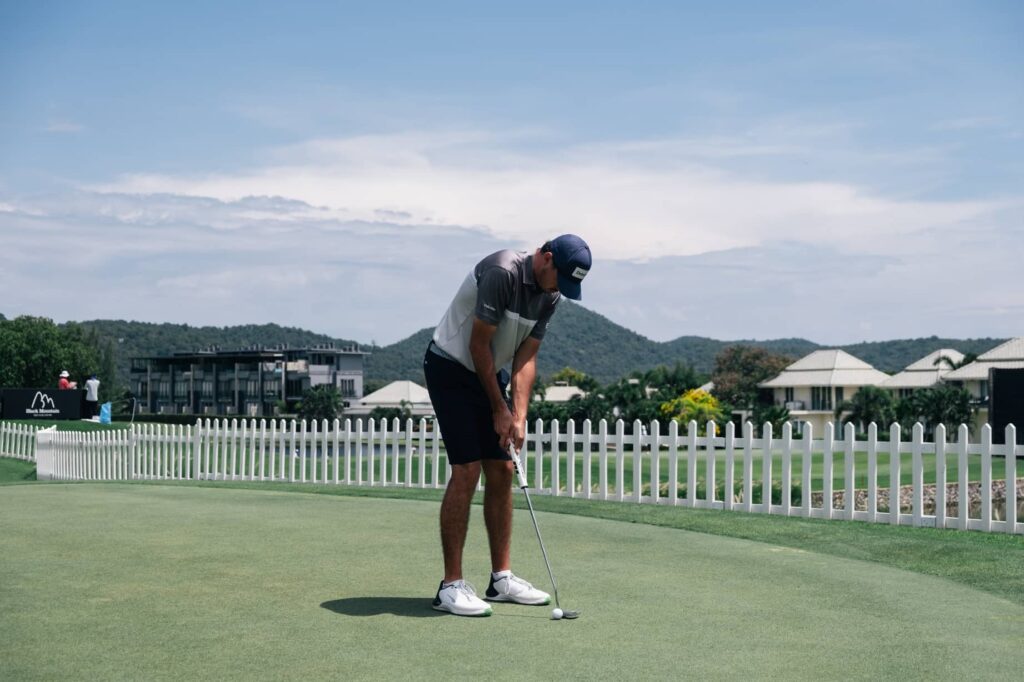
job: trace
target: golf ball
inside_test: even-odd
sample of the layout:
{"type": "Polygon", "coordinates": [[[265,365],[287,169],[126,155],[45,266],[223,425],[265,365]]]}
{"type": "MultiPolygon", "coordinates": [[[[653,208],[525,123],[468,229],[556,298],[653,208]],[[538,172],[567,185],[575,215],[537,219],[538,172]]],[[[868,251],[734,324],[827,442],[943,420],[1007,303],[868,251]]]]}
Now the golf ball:
{"type": "Polygon", "coordinates": [[[563,611],[559,608],[555,607],[552,611],[551,616],[553,620],[560,620],[563,616],[563,611]]]}

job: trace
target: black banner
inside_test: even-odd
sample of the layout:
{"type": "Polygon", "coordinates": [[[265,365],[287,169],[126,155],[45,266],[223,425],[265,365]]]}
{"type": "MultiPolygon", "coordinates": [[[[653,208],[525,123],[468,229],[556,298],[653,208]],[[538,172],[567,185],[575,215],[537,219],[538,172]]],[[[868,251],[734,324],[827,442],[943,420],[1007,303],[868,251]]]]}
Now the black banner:
{"type": "Polygon", "coordinates": [[[2,401],[1,418],[23,420],[39,419],[46,420],[76,420],[82,417],[82,407],[85,391],[74,389],[69,390],[47,389],[4,389],[0,394],[2,401]]]}
{"type": "Polygon", "coordinates": [[[1003,444],[1005,440],[1005,429],[1008,424],[1015,424],[1017,443],[1024,444],[1024,369],[998,368],[989,368],[989,423],[992,427],[993,443],[1003,444]]]}

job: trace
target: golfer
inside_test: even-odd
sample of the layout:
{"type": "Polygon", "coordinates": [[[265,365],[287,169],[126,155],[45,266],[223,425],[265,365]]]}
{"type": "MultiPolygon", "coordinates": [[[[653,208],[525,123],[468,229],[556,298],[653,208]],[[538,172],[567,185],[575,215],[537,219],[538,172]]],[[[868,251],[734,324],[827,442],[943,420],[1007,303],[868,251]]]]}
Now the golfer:
{"type": "Polygon", "coordinates": [[[566,234],[547,242],[532,254],[507,250],[497,252],[481,260],[463,282],[434,333],[424,358],[424,375],[452,470],[440,511],[440,529],[445,571],[432,608],[465,616],[488,616],[492,610],[463,578],[462,558],[471,502],[482,470],[485,476],[484,517],[490,548],[492,574],[484,596],[487,600],[546,606],[551,597],[512,573],[510,557],[513,465],[506,449],[510,443],[519,450],[524,441],[528,406],[536,373],[536,358],[550,319],[562,295],[575,300],[581,299],[581,283],[592,265],[589,246],[576,235],[566,234]],[[505,395],[507,365],[511,365],[511,397],[505,395]]]}

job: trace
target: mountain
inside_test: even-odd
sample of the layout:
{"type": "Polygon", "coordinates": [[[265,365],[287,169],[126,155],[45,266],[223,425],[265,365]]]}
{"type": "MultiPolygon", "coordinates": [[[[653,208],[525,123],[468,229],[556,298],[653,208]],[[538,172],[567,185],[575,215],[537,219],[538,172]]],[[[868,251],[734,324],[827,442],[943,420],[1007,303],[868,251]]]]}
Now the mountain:
{"type": "MultiPolygon", "coordinates": [[[[566,366],[585,372],[605,384],[635,371],[650,369],[659,365],[689,364],[703,374],[711,374],[716,355],[727,346],[741,344],[759,347],[797,359],[814,350],[826,347],[804,339],[746,340],[723,341],[695,336],[685,336],[666,342],[656,342],[625,328],[590,310],[566,301],[552,319],[538,362],[538,373],[543,378],[566,366]]],[[[116,349],[119,381],[126,382],[131,358],[213,347],[228,349],[283,345],[295,347],[332,343],[338,346],[360,345],[353,341],[274,324],[227,327],[194,327],[187,325],[132,322],[117,320],[94,320],[80,323],[84,327],[95,329],[102,339],[111,341],[116,349]]],[[[888,373],[898,372],[911,363],[940,348],[955,348],[963,352],[983,353],[1001,343],[1002,339],[945,339],[934,337],[851,344],[838,347],[888,373]]],[[[368,382],[383,383],[398,379],[409,379],[423,384],[422,358],[433,329],[425,328],[394,344],[387,346],[360,346],[372,354],[366,357],[365,375],[368,382]]]]}
{"type": "MultiPolygon", "coordinates": [[[[937,337],[851,344],[843,346],[824,346],[804,339],[792,338],[769,340],[739,340],[723,341],[697,336],[685,336],[666,342],[656,342],[625,328],[590,310],[566,301],[559,308],[551,322],[538,361],[538,374],[543,378],[566,366],[583,371],[605,384],[635,371],[647,370],[660,365],[689,364],[702,374],[711,375],[716,357],[725,347],[739,344],[753,346],[797,359],[817,349],[838,347],[888,373],[897,373],[913,362],[940,348],[955,348],[963,352],[981,353],[1003,343],[1003,339],[943,339],[937,337]]],[[[393,345],[375,348],[366,362],[367,380],[386,382],[403,378],[423,383],[422,356],[434,330],[426,328],[393,345]]]]}

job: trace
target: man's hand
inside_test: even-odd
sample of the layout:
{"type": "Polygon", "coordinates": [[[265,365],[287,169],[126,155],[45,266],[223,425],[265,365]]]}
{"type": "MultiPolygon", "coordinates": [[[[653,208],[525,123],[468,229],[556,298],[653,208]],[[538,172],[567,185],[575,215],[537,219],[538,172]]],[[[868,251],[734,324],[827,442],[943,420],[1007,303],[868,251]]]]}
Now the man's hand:
{"type": "MultiPolygon", "coordinates": [[[[525,441],[526,429],[526,418],[524,414],[521,418],[519,415],[513,415],[513,428],[511,434],[511,440],[517,452],[521,450],[525,441]]],[[[507,444],[502,447],[507,449],[507,444]]]]}
{"type": "Polygon", "coordinates": [[[495,431],[499,438],[500,445],[503,450],[507,450],[509,443],[516,444],[515,438],[517,431],[517,423],[511,412],[506,405],[502,404],[500,408],[492,413],[494,426],[495,431]]]}

